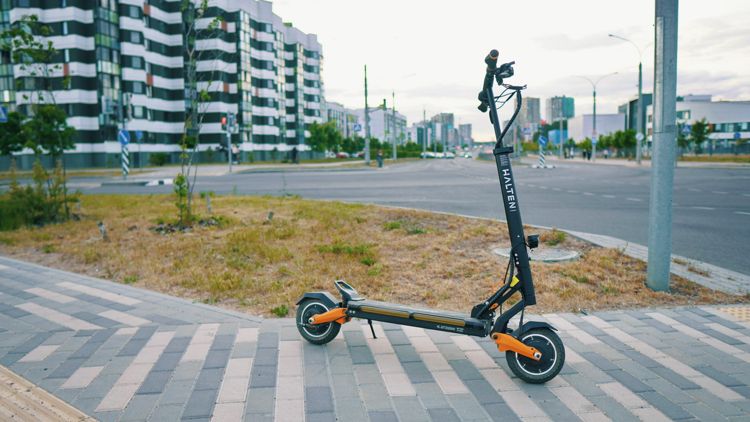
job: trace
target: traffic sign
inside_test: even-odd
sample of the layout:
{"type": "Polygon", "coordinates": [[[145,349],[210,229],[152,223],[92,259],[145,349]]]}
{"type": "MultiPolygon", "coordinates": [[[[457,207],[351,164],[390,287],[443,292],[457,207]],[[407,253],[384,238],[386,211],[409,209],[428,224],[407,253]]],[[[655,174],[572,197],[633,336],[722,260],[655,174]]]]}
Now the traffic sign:
{"type": "Polygon", "coordinates": [[[642,141],[644,139],[644,135],[642,133],[638,132],[636,135],[636,140],[638,141],[642,141]]]}
{"type": "Polygon", "coordinates": [[[8,120],[8,112],[6,107],[4,106],[0,106],[0,123],[6,123],[8,120]]]}
{"type": "Polygon", "coordinates": [[[128,131],[123,129],[119,131],[118,135],[118,139],[121,145],[125,146],[126,145],[130,142],[130,135],[128,131]]]}
{"type": "Polygon", "coordinates": [[[539,146],[545,147],[548,141],[546,137],[544,136],[539,136],[538,141],[538,143],[541,145],[539,146]]]}
{"type": "Polygon", "coordinates": [[[739,132],[735,132],[734,134],[734,138],[735,140],[739,140],[741,137],[741,133],[739,132]]]}
{"type": "Polygon", "coordinates": [[[135,137],[138,142],[140,142],[143,138],[143,132],[139,130],[135,131],[135,137]]]}
{"type": "Polygon", "coordinates": [[[362,126],[358,123],[355,123],[353,127],[354,132],[360,132],[362,130],[362,126]]]}
{"type": "Polygon", "coordinates": [[[525,136],[527,136],[531,135],[532,131],[530,127],[524,127],[522,130],[522,134],[525,136]]]}
{"type": "Polygon", "coordinates": [[[592,144],[596,145],[598,143],[598,139],[595,135],[591,140],[592,144]]]}
{"type": "Polygon", "coordinates": [[[685,135],[689,135],[691,131],[691,125],[687,124],[684,124],[682,128],[682,134],[685,135]]]}

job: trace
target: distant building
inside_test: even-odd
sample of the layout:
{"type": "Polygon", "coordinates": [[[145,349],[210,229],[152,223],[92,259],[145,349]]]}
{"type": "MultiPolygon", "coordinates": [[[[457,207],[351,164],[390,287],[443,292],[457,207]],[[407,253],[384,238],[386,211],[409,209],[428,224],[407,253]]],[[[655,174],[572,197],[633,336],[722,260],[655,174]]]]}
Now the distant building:
{"type": "Polygon", "coordinates": [[[407,142],[412,142],[416,143],[420,145],[431,145],[431,141],[430,137],[431,129],[430,131],[431,122],[427,121],[419,121],[421,122],[414,123],[408,128],[407,133],[407,142]]]}
{"type": "Polygon", "coordinates": [[[574,98],[565,96],[556,96],[547,99],[545,104],[546,106],[546,120],[550,123],[561,119],[568,119],[575,116],[574,98]]]}
{"type": "MultiPolygon", "coordinates": [[[[696,121],[704,119],[711,125],[712,133],[708,136],[713,140],[718,142],[714,145],[719,148],[728,148],[733,146],[738,133],[740,139],[750,139],[750,101],[712,101],[710,95],[688,95],[677,98],[676,108],[677,112],[677,124],[682,125],[689,125],[696,121]]],[[[647,133],[650,139],[653,125],[652,112],[652,105],[647,108],[647,133]]]]}
{"type": "Polygon", "coordinates": [[[439,113],[430,119],[433,124],[433,137],[434,141],[447,145],[454,145],[457,143],[458,137],[454,122],[454,113],[439,113]]]}
{"type": "MultiPolygon", "coordinates": [[[[637,95],[630,99],[627,103],[618,106],[618,113],[621,113],[625,115],[625,128],[628,129],[638,130],[637,125],[637,120],[638,98],[637,95]]],[[[643,101],[642,116],[644,124],[645,124],[648,106],[652,105],[653,97],[652,93],[643,93],[642,96],[643,101]]]]}
{"type": "Polygon", "coordinates": [[[470,147],[474,146],[473,145],[472,130],[472,124],[460,124],[458,129],[459,137],[459,141],[461,145],[466,145],[470,147]]]}
{"type": "Polygon", "coordinates": [[[364,129],[356,110],[346,108],[342,104],[334,102],[326,102],[324,115],[327,122],[334,121],[339,132],[343,137],[364,136],[364,129]],[[358,132],[355,131],[357,125],[359,125],[360,131],[358,132]]]}
{"type": "MultiPolygon", "coordinates": [[[[593,137],[593,114],[584,114],[568,119],[568,131],[567,135],[568,139],[573,139],[577,142],[593,137]]],[[[624,130],[625,126],[625,115],[622,113],[615,113],[611,114],[596,114],[596,126],[597,136],[608,135],[619,130],[624,130]]]]}
{"type": "MultiPolygon", "coordinates": [[[[406,116],[398,112],[395,113],[395,120],[392,109],[387,108],[384,110],[382,106],[369,109],[370,129],[371,137],[387,142],[391,143],[395,140],[399,145],[405,143],[407,139],[407,128],[406,130],[407,121],[406,116]]],[[[359,122],[365,122],[365,109],[358,109],[353,111],[356,115],[359,122]]],[[[360,136],[364,136],[365,131],[364,126],[360,136]]]]}
{"type": "Polygon", "coordinates": [[[541,121],[540,98],[526,97],[523,100],[516,122],[517,125],[521,128],[522,132],[526,132],[527,137],[529,137],[538,130],[541,121]]]}

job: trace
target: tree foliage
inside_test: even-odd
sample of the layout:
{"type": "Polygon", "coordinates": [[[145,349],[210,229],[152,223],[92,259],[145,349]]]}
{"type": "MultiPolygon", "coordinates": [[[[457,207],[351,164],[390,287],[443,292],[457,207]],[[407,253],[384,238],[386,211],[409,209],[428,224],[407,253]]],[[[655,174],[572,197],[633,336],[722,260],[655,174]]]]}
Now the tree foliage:
{"type": "Polygon", "coordinates": [[[8,112],[8,121],[0,124],[0,156],[10,156],[15,153],[21,151],[27,143],[26,131],[24,131],[24,117],[21,113],[15,112],[8,112]]]}
{"type": "Polygon", "coordinates": [[[337,129],[335,121],[331,121],[321,124],[314,122],[309,126],[310,136],[307,142],[308,146],[314,151],[319,152],[331,151],[338,152],[343,143],[343,137],[337,129]]]}
{"type": "Polygon", "coordinates": [[[709,139],[709,134],[711,133],[711,129],[708,123],[704,117],[703,119],[693,122],[690,132],[690,139],[694,146],[694,151],[698,154],[702,153],[703,147],[703,143],[709,139]]]}

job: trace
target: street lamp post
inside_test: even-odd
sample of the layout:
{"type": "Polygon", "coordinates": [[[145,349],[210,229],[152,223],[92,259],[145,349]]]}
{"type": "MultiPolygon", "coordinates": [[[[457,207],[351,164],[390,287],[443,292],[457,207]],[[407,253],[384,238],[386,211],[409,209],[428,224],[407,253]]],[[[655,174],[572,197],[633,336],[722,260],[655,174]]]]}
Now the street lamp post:
{"type": "Polygon", "coordinates": [[[637,112],[637,117],[636,121],[637,131],[640,136],[636,136],[637,141],[636,160],[639,165],[641,164],[642,146],[642,140],[645,139],[645,126],[643,120],[643,114],[642,83],[642,53],[639,47],[635,43],[628,39],[614,34],[609,34],[609,37],[628,42],[634,47],[635,47],[639,55],[638,76],[638,89],[637,112]]]}
{"type": "Polygon", "coordinates": [[[588,81],[592,85],[593,93],[593,120],[592,143],[592,160],[596,160],[596,142],[594,141],[597,137],[597,133],[596,122],[597,122],[596,115],[596,88],[599,82],[608,77],[616,74],[619,72],[612,72],[614,73],[607,74],[600,77],[595,81],[593,81],[589,78],[585,76],[578,76],[588,81]]]}

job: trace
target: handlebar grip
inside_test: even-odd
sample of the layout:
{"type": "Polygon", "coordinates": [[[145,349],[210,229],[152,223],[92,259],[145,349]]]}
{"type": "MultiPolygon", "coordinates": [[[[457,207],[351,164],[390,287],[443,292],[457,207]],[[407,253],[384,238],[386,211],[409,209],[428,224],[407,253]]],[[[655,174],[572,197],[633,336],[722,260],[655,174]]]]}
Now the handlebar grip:
{"type": "Polygon", "coordinates": [[[496,67],[499,54],[498,50],[494,49],[490,51],[490,52],[485,58],[485,62],[488,66],[487,71],[493,71],[496,67]]]}

